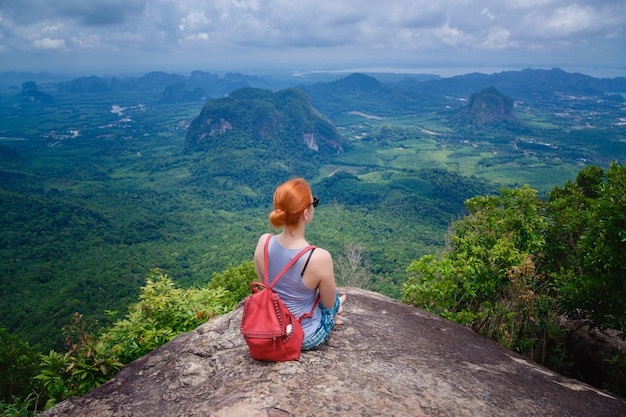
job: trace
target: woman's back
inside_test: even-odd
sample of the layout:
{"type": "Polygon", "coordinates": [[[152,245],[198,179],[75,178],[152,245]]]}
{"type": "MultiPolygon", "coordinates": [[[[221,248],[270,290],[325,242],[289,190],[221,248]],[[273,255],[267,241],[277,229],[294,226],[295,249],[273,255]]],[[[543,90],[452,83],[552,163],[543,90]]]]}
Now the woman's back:
{"type": "MultiPolygon", "coordinates": [[[[298,261],[285,276],[279,280],[274,288],[293,315],[299,317],[310,312],[319,296],[319,302],[313,311],[314,317],[302,319],[302,326],[305,334],[302,346],[304,350],[317,348],[327,340],[335,323],[335,316],[341,313],[345,296],[339,297],[336,292],[333,261],[330,252],[318,247],[312,254],[306,270],[302,276],[302,270],[307,261],[307,255],[298,261]]],[[[259,238],[254,256],[254,264],[257,275],[262,281],[265,267],[264,253],[266,240],[271,236],[270,244],[268,250],[269,260],[268,264],[270,281],[278,274],[300,250],[309,245],[305,238],[305,226],[313,221],[315,210],[319,203],[319,199],[313,197],[310,187],[303,178],[294,178],[280,185],[274,192],[274,209],[268,216],[271,225],[282,230],[277,236],[265,234],[259,238]]]]}
{"type": "MultiPolygon", "coordinates": [[[[308,259],[310,253],[306,253],[286,272],[275,285],[274,289],[280,296],[283,302],[290,311],[298,318],[305,314],[309,313],[313,308],[318,295],[317,289],[311,289],[306,286],[302,280],[302,270],[308,259]]],[[[269,284],[271,285],[274,279],[282,270],[303,248],[295,249],[289,249],[282,247],[275,237],[270,235],[271,240],[268,249],[268,255],[269,259],[268,266],[269,284]]],[[[318,307],[313,312],[313,317],[303,319],[301,323],[305,334],[305,339],[315,331],[319,325],[321,320],[321,314],[318,307]]]]}

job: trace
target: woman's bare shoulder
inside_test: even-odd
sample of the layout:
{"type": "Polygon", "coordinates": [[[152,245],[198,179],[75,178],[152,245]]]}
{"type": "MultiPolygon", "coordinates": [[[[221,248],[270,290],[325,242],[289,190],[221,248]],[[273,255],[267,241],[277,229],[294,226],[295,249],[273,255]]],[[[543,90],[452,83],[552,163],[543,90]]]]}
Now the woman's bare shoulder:
{"type": "Polygon", "coordinates": [[[311,257],[317,261],[324,262],[332,262],[332,256],[328,250],[322,248],[316,247],[311,257]]]}
{"type": "Polygon", "coordinates": [[[265,233],[261,235],[258,240],[258,243],[265,243],[266,239],[270,237],[273,234],[269,233],[265,233]]]}
{"type": "Polygon", "coordinates": [[[255,250],[255,253],[262,251],[267,240],[271,235],[271,233],[265,233],[259,237],[255,250]]]}

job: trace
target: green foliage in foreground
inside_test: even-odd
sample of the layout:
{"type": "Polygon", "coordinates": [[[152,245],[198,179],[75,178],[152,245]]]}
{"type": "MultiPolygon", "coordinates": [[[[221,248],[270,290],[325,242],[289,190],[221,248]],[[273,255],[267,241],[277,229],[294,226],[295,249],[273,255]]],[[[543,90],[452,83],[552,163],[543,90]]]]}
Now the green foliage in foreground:
{"type": "Polygon", "coordinates": [[[613,163],[606,172],[594,166],[580,171],[575,182],[567,182],[563,188],[556,187],[550,196],[547,215],[551,222],[548,238],[548,261],[549,271],[559,289],[559,300],[564,311],[572,318],[589,319],[600,327],[622,330],[622,337],[626,338],[624,331],[626,327],[626,167],[613,163]]]}
{"type": "MultiPolygon", "coordinates": [[[[33,388],[31,385],[33,377],[39,372],[38,359],[39,355],[37,349],[24,342],[20,341],[17,336],[9,334],[6,329],[0,328],[0,401],[6,403],[11,403],[15,397],[20,398],[27,398],[33,388]]],[[[4,416],[6,412],[1,412],[0,415],[4,416]]]]}
{"type": "Polygon", "coordinates": [[[226,293],[221,297],[221,302],[225,307],[226,311],[230,311],[236,308],[237,304],[252,293],[250,285],[252,281],[256,281],[257,277],[253,261],[247,261],[236,267],[231,267],[220,273],[214,273],[211,280],[208,285],[208,289],[224,289],[226,293]]]}
{"type": "Polygon", "coordinates": [[[477,197],[468,200],[467,204],[470,215],[453,223],[450,235],[450,249],[439,258],[431,255],[423,257],[411,264],[407,271],[411,274],[403,289],[404,301],[433,312],[453,321],[470,326],[478,332],[498,341],[507,348],[525,350],[525,343],[544,331],[544,326],[553,322],[546,317],[553,308],[553,294],[549,291],[541,291],[548,288],[544,275],[538,269],[537,263],[542,260],[535,255],[541,253],[545,245],[544,235],[547,224],[542,214],[542,205],[537,198],[536,191],[526,186],[520,189],[503,189],[501,196],[477,197]]]}
{"type": "Polygon", "coordinates": [[[100,340],[121,362],[126,363],[142,356],[160,346],[179,334],[193,329],[215,315],[223,314],[227,309],[222,299],[227,292],[221,288],[192,288],[184,289],[176,288],[174,282],[166,275],[153,271],[147,281],[146,285],[141,288],[138,302],[131,305],[125,318],[116,322],[101,336],[100,340]]]}
{"type": "MultiPolygon", "coordinates": [[[[563,189],[556,187],[546,202],[538,200],[536,191],[526,186],[516,189],[502,189],[500,196],[475,197],[467,201],[468,215],[452,224],[449,239],[449,248],[438,257],[427,255],[412,263],[408,269],[410,275],[403,287],[403,301],[467,326],[507,347],[522,353],[541,363],[561,371],[566,368],[563,333],[558,320],[562,316],[587,320],[596,327],[618,329],[625,337],[626,310],[626,169],[614,162],[606,173],[596,166],[582,169],[574,183],[568,182],[563,189]]],[[[617,383],[608,389],[626,391],[626,387],[617,383]]]]}
{"type": "Polygon", "coordinates": [[[38,407],[38,397],[34,392],[24,398],[16,396],[14,396],[12,402],[0,402],[0,415],[4,417],[28,417],[33,416],[37,413],[38,407]]]}
{"type": "Polygon", "coordinates": [[[96,335],[94,326],[85,322],[80,314],[75,314],[72,323],[63,329],[66,336],[67,353],[60,353],[52,350],[48,355],[41,355],[41,373],[35,378],[42,383],[47,398],[46,409],[68,397],[82,395],[113,377],[125,364],[146,354],[180,334],[192,330],[212,317],[222,314],[234,308],[247,291],[254,276],[252,261],[214,276],[214,282],[203,288],[177,288],[169,277],[156,270],[152,271],[145,285],[141,288],[138,302],[131,304],[125,317],[96,335]]]}

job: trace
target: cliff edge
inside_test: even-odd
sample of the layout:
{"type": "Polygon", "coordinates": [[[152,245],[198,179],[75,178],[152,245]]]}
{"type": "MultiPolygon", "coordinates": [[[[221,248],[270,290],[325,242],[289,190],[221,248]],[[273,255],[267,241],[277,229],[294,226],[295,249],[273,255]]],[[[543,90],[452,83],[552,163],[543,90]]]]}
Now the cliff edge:
{"type": "Polygon", "coordinates": [[[327,345],[316,351],[304,352],[298,361],[279,363],[258,362],[251,359],[239,330],[241,308],[207,322],[192,332],[183,334],[158,349],[126,366],[116,377],[82,397],[69,399],[39,415],[43,417],[80,416],[84,417],[165,416],[255,417],[306,416],[434,416],[441,417],[540,416],[623,417],[626,413],[626,400],[557,374],[530,361],[463,327],[376,293],[347,287],[340,292],[348,294],[342,326],[337,326],[327,345]]]}

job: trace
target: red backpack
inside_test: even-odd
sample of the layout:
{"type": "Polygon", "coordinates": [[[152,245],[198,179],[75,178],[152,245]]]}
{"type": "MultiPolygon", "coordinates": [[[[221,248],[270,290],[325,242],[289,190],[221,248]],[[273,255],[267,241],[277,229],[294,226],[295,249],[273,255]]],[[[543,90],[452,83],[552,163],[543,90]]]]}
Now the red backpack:
{"type": "Polygon", "coordinates": [[[289,311],[273,288],[278,281],[296,262],[306,252],[315,250],[315,246],[308,246],[300,251],[275,278],[272,285],[268,285],[268,250],[269,242],[272,236],[269,236],[264,246],[264,282],[255,282],[251,283],[253,294],[245,298],[240,330],[248,345],[251,357],[256,360],[271,361],[289,361],[298,359],[300,355],[304,334],[301,324],[301,320],[306,317],[311,317],[319,301],[319,295],[311,311],[298,319],[289,311]]]}

